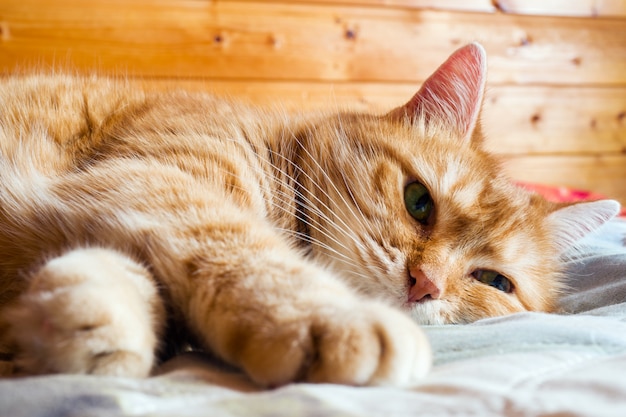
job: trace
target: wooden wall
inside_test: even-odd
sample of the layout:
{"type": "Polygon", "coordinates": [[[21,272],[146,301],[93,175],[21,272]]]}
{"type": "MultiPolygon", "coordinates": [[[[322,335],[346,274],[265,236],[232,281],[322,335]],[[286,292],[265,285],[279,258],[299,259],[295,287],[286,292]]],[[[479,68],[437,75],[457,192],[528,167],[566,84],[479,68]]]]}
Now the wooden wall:
{"type": "Polygon", "coordinates": [[[290,106],[350,105],[382,112],[406,101],[429,74],[456,48],[475,39],[485,45],[489,58],[488,90],[483,117],[490,148],[504,156],[509,170],[516,179],[590,189],[626,201],[626,0],[311,0],[289,1],[130,0],[0,0],[0,71],[7,73],[34,67],[66,67],[87,72],[95,70],[143,78],[158,88],[175,83],[194,89],[206,89],[232,95],[240,95],[259,103],[281,101],[290,106]]]}

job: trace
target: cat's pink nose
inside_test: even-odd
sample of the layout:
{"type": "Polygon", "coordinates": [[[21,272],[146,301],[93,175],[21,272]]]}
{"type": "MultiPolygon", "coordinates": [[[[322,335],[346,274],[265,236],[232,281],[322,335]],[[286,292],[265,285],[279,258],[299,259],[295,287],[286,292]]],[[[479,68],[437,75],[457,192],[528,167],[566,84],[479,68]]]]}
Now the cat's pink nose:
{"type": "Polygon", "coordinates": [[[409,283],[408,302],[417,302],[424,301],[428,299],[438,299],[441,294],[441,289],[418,267],[411,267],[409,270],[409,283]]]}

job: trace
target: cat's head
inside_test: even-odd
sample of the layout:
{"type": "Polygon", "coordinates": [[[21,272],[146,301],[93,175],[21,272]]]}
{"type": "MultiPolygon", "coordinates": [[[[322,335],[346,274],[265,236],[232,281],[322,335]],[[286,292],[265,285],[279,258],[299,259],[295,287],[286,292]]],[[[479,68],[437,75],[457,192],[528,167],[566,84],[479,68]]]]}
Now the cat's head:
{"type": "Polygon", "coordinates": [[[308,130],[304,138],[308,150],[302,161],[309,175],[300,177],[304,187],[313,194],[304,197],[314,257],[329,263],[353,286],[365,293],[388,300],[407,310],[421,323],[458,323],[525,310],[551,311],[563,285],[561,279],[562,255],[588,233],[596,229],[617,213],[619,206],[614,200],[558,206],[513,185],[503,173],[498,161],[483,149],[478,120],[485,85],[486,59],[481,45],[471,44],[456,51],[425,83],[408,103],[383,116],[346,113],[332,116],[308,130]]]}

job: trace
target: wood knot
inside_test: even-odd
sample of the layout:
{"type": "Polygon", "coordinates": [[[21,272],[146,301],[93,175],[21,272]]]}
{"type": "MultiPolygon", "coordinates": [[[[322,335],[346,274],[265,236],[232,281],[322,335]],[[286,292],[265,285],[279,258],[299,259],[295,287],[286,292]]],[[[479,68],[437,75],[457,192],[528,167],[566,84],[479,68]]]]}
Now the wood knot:
{"type": "Polygon", "coordinates": [[[282,43],[280,39],[274,35],[270,35],[268,38],[268,43],[274,48],[280,48],[282,45],[282,43]]]}
{"type": "Polygon", "coordinates": [[[522,46],[526,46],[530,45],[533,41],[531,37],[527,35],[523,35],[525,36],[522,36],[519,42],[519,45],[522,46]]]}
{"type": "Polygon", "coordinates": [[[0,21],[0,40],[1,40],[5,41],[9,39],[10,35],[9,27],[7,23],[5,22],[0,21]]]}

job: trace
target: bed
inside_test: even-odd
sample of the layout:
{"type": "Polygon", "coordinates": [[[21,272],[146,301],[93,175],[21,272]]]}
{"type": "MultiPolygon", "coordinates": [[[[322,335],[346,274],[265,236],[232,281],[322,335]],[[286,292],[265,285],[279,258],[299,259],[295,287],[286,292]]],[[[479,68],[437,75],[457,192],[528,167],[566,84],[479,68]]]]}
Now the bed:
{"type": "Polygon", "coordinates": [[[65,375],[42,376],[0,380],[0,416],[13,417],[62,416],[204,416],[208,417],[269,416],[470,416],[564,416],[623,417],[626,413],[626,221],[617,218],[585,241],[583,250],[568,262],[568,284],[571,290],[561,297],[561,314],[525,313],[483,320],[467,325],[428,326],[426,331],[433,347],[435,361],[433,370],[426,378],[409,387],[350,387],[327,384],[293,384],[271,390],[260,390],[240,373],[203,354],[189,353],[162,364],[149,379],[139,379],[65,375]]]}

